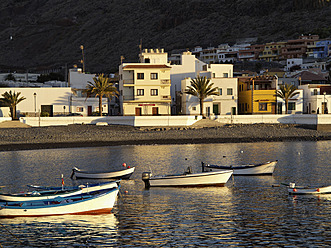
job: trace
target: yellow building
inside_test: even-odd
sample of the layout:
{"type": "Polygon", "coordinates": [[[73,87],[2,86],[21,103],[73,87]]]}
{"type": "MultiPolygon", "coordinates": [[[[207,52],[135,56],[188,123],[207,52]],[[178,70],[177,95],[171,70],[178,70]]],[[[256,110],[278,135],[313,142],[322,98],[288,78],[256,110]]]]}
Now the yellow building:
{"type": "Polygon", "coordinates": [[[239,86],[238,88],[239,92],[238,97],[238,108],[239,114],[276,114],[276,98],[275,93],[277,85],[277,77],[263,76],[258,76],[251,78],[239,78],[238,81],[239,86]]]}
{"type": "Polygon", "coordinates": [[[281,49],[285,46],[286,42],[273,42],[269,43],[266,43],[264,49],[259,57],[260,60],[271,61],[277,61],[280,59],[281,53],[281,49]]]}
{"type": "Polygon", "coordinates": [[[171,67],[167,63],[167,54],[162,51],[164,50],[151,50],[147,51],[146,48],[140,55],[140,59],[141,63],[124,63],[120,65],[119,70],[120,78],[119,82],[120,98],[120,104],[121,114],[126,116],[131,115],[139,116],[144,115],[144,116],[153,115],[171,115],[170,108],[171,103],[170,88],[171,84],[170,77],[170,71],[171,67]]]}

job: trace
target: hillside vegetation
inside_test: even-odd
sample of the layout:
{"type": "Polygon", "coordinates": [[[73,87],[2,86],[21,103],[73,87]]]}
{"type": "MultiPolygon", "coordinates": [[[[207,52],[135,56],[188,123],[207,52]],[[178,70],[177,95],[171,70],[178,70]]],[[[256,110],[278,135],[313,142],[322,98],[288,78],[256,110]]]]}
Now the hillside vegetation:
{"type": "Polygon", "coordinates": [[[106,1],[96,0],[92,1],[86,0],[75,1],[71,0],[22,0],[18,1],[10,0],[1,0],[0,5],[0,69],[5,72],[9,68],[29,70],[44,68],[54,68],[66,65],[70,68],[73,64],[78,64],[82,56],[80,45],[84,45],[86,71],[94,73],[101,72],[113,72],[117,70],[121,55],[125,57],[125,62],[134,62],[138,60],[139,45],[142,41],[142,48],[164,48],[168,52],[174,49],[192,48],[197,45],[206,46],[216,46],[222,43],[235,43],[236,39],[257,37],[259,43],[297,38],[301,34],[320,34],[322,38],[331,36],[331,5],[329,0],[138,0],[110,0],[106,1]]]}

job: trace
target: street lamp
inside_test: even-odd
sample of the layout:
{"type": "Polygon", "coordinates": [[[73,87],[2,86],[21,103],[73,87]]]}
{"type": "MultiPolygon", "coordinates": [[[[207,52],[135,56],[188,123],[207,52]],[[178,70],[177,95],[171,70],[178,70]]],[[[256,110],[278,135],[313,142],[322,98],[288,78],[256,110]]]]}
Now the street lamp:
{"type": "Polygon", "coordinates": [[[82,51],[82,58],[81,62],[83,65],[83,73],[85,73],[85,67],[84,52],[84,46],[82,45],[81,44],[80,48],[82,51]]]}
{"type": "Polygon", "coordinates": [[[36,116],[36,98],[37,94],[36,93],[32,94],[34,95],[34,106],[35,118],[36,116]]]}
{"type": "Polygon", "coordinates": [[[325,98],[326,96],[326,92],[325,91],[323,92],[324,98],[324,102],[323,103],[324,107],[323,110],[323,114],[326,114],[326,102],[325,98]]]}

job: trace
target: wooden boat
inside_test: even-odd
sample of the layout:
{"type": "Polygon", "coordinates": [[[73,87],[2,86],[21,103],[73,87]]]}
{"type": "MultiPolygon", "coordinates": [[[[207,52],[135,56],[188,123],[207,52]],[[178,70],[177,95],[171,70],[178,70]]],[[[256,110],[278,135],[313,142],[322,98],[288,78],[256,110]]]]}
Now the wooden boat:
{"type": "Polygon", "coordinates": [[[135,167],[128,167],[125,169],[116,171],[104,172],[95,172],[80,170],[79,168],[75,167],[72,169],[72,173],[71,177],[72,179],[75,175],[76,178],[96,179],[129,179],[133,173],[135,169],[135,167]]]}
{"type": "Polygon", "coordinates": [[[265,163],[257,164],[252,164],[236,165],[222,166],[218,165],[204,164],[202,161],[204,168],[205,166],[205,170],[212,170],[210,171],[217,170],[227,170],[231,169],[234,171],[232,175],[241,176],[253,176],[268,175],[272,175],[273,173],[278,160],[274,160],[276,161],[270,161],[265,163]]]}
{"type": "Polygon", "coordinates": [[[26,186],[35,190],[42,191],[55,191],[72,190],[87,187],[91,187],[107,185],[109,183],[114,183],[116,182],[118,186],[120,182],[120,180],[115,180],[117,181],[106,182],[102,182],[90,184],[89,183],[83,184],[81,184],[77,186],[63,186],[65,185],[59,186],[50,186],[32,185],[28,185],[26,186]]]}
{"type": "Polygon", "coordinates": [[[96,184],[88,185],[80,185],[71,189],[61,190],[63,189],[51,189],[40,191],[34,191],[30,192],[13,194],[9,194],[1,193],[0,196],[0,201],[4,201],[8,202],[19,201],[23,202],[26,201],[37,201],[57,198],[58,197],[67,197],[74,196],[91,195],[100,193],[113,188],[117,188],[120,181],[116,181],[112,182],[108,182],[96,184]]]}
{"type": "Polygon", "coordinates": [[[296,186],[295,183],[290,183],[288,186],[288,193],[292,195],[312,195],[327,194],[331,194],[331,186],[314,187],[302,186],[296,186]]]}
{"type": "Polygon", "coordinates": [[[144,172],[142,175],[142,179],[144,182],[146,188],[153,187],[187,187],[210,186],[224,186],[234,172],[231,170],[227,170],[207,172],[197,173],[192,173],[190,169],[189,171],[183,174],[173,175],[156,176],[152,176],[152,172],[144,172]]]}
{"type": "Polygon", "coordinates": [[[75,215],[86,214],[91,214],[110,213],[114,205],[119,191],[118,187],[107,190],[107,191],[103,193],[94,195],[75,196],[69,197],[58,197],[54,199],[48,200],[37,201],[17,202],[7,202],[1,205],[0,206],[0,217],[34,217],[45,216],[75,214],[75,215]]]}

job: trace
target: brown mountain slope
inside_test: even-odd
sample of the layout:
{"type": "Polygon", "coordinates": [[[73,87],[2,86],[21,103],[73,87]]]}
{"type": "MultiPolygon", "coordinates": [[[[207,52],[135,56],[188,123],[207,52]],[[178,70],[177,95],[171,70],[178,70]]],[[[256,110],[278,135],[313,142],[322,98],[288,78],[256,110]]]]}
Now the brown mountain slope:
{"type": "Polygon", "coordinates": [[[172,49],[187,48],[192,48],[197,45],[208,46],[227,42],[234,43],[237,38],[258,37],[260,42],[292,39],[303,33],[314,33],[318,32],[325,36],[331,35],[331,5],[329,0],[153,0],[110,0],[106,1],[96,0],[92,1],[84,0],[77,1],[67,0],[41,0],[27,1],[1,0],[0,5],[0,69],[9,68],[33,69],[44,66],[52,68],[67,65],[79,64],[81,57],[80,45],[84,45],[86,70],[94,73],[116,71],[122,54],[127,62],[133,62],[138,60],[139,45],[142,39],[143,48],[165,48],[169,53],[172,49]]]}

